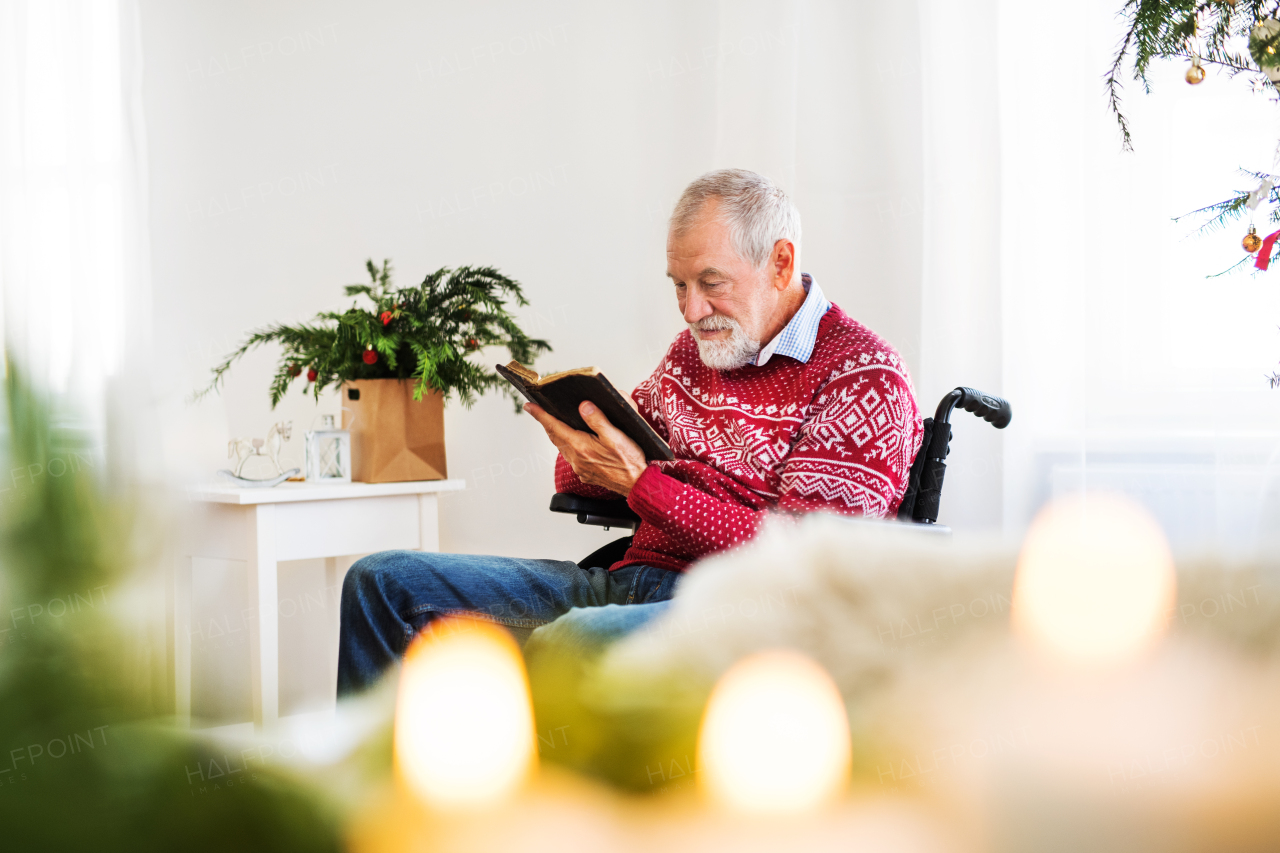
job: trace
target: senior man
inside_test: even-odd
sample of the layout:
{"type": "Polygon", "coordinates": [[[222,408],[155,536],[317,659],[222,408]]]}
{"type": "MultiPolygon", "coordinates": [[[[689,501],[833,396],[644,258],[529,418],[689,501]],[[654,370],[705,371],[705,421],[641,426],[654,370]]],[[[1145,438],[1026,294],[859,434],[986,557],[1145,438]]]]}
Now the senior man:
{"type": "Polygon", "coordinates": [[[338,687],[341,694],[367,686],[399,658],[416,632],[442,614],[476,613],[508,627],[520,641],[601,642],[630,631],[659,612],[685,570],[697,559],[748,541],[769,513],[822,511],[881,518],[897,512],[923,429],[906,367],[892,347],[826,299],[814,278],[799,272],[800,216],[789,198],[766,178],[745,170],[721,170],[701,176],[684,191],[670,220],[666,268],[688,330],[680,332],[653,374],[631,395],[639,411],[672,448],[676,460],[646,463],[643,452],[588,402],[580,413],[597,435],[575,430],[532,404],[526,406],[558,449],[556,490],[594,497],[624,497],[642,521],[623,560],[611,566],[581,567],[573,562],[398,551],[378,554],[357,561],[344,580],[338,687]]]}

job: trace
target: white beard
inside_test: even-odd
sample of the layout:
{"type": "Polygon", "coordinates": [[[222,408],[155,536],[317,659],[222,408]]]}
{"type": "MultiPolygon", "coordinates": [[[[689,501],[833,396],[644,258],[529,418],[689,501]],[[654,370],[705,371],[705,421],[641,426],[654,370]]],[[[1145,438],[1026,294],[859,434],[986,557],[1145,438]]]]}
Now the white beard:
{"type": "Polygon", "coordinates": [[[700,358],[705,365],[714,370],[725,371],[740,368],[752,362],[761,349],[761,343],[751,338],[737,321],[722,315],[714,315],[689,325],[698,346],[700,358]],[[704,340],[698,336],[697,331],[711,331],[723,329],[732,329],[729,339],[716,341],[704,340]]]}

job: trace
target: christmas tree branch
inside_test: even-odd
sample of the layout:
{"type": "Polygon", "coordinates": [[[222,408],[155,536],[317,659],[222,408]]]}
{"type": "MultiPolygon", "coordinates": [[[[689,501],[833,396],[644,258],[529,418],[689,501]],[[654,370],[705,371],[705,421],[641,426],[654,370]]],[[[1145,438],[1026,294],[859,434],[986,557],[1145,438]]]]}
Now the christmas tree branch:
{"type": "Polygon", "coordinates": [[[1121,103],[1120,92],[1122,86],[1119,81],[1120,68],[1133,36],[1134,31],[1131,27],[1125,37],[1113,60],[1112,65],[1105,79],[1109,106],[1115,117],[1122,135],[1122,149],[1128,151],[1133,151],[1131,134],[1125,117],[1120,107],[1121,103]]]}
{"type": "Polygon", "coordinates": [[[1173,218],[1175,222],[1180,222],[1187,218],[1204,214],[1212,214],[1212,216],[1196,228],[1197,232],[1210,232],[1224,228],[1229,221],[1234,221],[1242,215],[1249,197],[1249,192],[1244,192],[1231,198],[1190,212],[1173,218]]]}
{"type": "MultiPolygon", "coordinates": [[[[1156,59],[1188,58],[1194,66],[1212,65],[1225,70],[1232,79],[1242,74],[1252,75],[1256,86],[1264,81],[1273,101],[1277,100],[1277,88],[1269,84],[1269,74],[1275,74],[1280,65],[1280,30],[1275,20],[1280,11],[1280,0],[1214,0],[1205,3],[1192,0],[1126,0],[1118,14],[1126,23],[1125,33],[1104,77],[1108,106],[1120,126],[1122,150],[1133,151],[1129,122],[1121,110],[1121,77],[1131,62],[1133,80],[1141,82],[1146,92],[1152,91],[1148,74],[1156,59]],[[1247,55],[1230,47],[1242,38],[1248,45],[1247,55]]],[[[1270,222],[1280,222],[1280,179],[1270,174],[1240,170],[1261,186],[1264,179],[1272,185],[1264,200],[1254,197],[1255,190],[1240,190],[1227,199],[1174,218],[1174,222],[1189,218],[1203,219],[1194,232],[1203,234],[1219,230],[1265,203],[1271,207],[1270,222]]],[[[1207,278],[1217,278],[1236,271],[1255,260],[1252,251],[1230,267],[1207,278]]],[[[1280,373],[1274,372],[1267,378],[1272,388],[1280,387],[1280,373]]],[[[1188,73],[1187,82],[1200,83],[1204,75],[1188,73]]],[[[1256,236],[1244,244],[1253,247],[1256,236]]]]}
{"type": "Polygon", "coordinates": [[[1257,65],[1247,56],[1230,50],[1227,43],[1238,37],[1248,38],[1255,22],[1274,16],[1280,4],[1266,0],[1242,0],[1233,6],[1217,0],[1198,2],[1194,0],[1127,0],[1118,15],[1129,23],[1104,78],[1109,109],[1115,116],[1121,132],[1123,150],[1133,150],[1129,124],[1121,109],[1121,78],[1127,64],[1131,61],[1133,79],[1142,83],[1145,92],[1151,91],[1148,73],[1154,60],[1174,58],[1196,59],[1201,63],[1222,67],[1233,75],[1252,74],[1265,79],[1257,65]],[[1194,42],[1203,30],[1199,50],[1194,42]]]}
{"type": "Polygon", "coordinates": [[[1217,273],[1208,275],[1205,277],[1209,279],[1221,277],[1233,272],[1249,262],[1253,261],[1253,255],[1247,255],[1239,261],[1228,268],[1217,273]]]}
{"type": "MultiPolygon", "coordinates": [[[[1213,214],[1196,228],[1196,232],[1213,232],[1242,217],[1247,209],[1247,204],[1252,194],[1253,190],[1240,190],[1231,198],[1189,212],[1173,218],[1175,222],[1205,214],[1213,214]]],[[[1260,184],[1265,179],[1272,183],[1272,187],[1267,196],[1263,201],[1268,204],[1280,204],[1280,177],[1269,173],[1240,169],[1240,173],[1249,177],[1260,184]]],[[[1270,221],[1280,221],[1280,206],[1270,214],[1270,221]]]]}

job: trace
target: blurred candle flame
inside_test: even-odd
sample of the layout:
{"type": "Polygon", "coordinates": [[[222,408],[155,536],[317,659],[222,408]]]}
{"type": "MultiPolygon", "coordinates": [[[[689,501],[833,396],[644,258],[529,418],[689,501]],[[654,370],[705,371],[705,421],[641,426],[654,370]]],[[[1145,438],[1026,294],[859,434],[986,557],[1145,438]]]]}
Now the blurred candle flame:
{"type": "Polygon", "coordinates": [[[703,789],[714,803],[736,812],[756,814],[797,814],[814,811],[838,799],[847,786],[851,759],[850,734],[844,704],[834,682],[821,666],[795,651],[773,650],[743,658],[725,673],[714,688],[703,717],[698,744],[698,776],[703,789]]]}
{"type": "Polygon", "coordinates": [[[1019,557],[1013,594],[1012,619],[1014,629],[1051,657],[1079,666],[1115,665],[1135,658],[1161,638],[1167,625],[1167,615],[1175,600],[1176,584],[1173,561],[1164,533],[1150,513],[1131,499],[1108,493],[1075,494],[1052,502],[1037,515],[1028,532],[1019,557]]]}
{"type": "Polygon", "coordinates": [[[535,763],[535,736],[529,687],[520,651],[511,636],[497,625],[476,619],[452,617],[437,621],[414,640],[405,656],[398,689],[394,742],[395,761],[399,775],[422,802],[440,810],[481,810],[509,798],[527,779],[535,763]]]}

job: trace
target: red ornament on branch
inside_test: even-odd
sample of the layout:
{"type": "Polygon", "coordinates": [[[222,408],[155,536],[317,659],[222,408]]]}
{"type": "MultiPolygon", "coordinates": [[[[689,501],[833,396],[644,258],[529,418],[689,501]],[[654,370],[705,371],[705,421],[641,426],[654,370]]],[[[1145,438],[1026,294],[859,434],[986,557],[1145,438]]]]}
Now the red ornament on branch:
{"type": "Polygon", "coordinates": [[[292,377],[296,377],[300,375],[302,370],[301,366],[297,364],[291,364],[288,369],[288,375],[292,377]]]}
{"type": "Polygon", "coordinates": [[[393,318],[393,313],[390,311],[384,311],[380,316],[380,318],[385,328],[393,318]]]}
{"type": "Polygon", "coordinates": [[[362,358],[365,364],[372,365],[377,362],[378,358],[377,352],[373,350],[371,344],[362,355],[362,358]]]}
{"type": "Polygon", "coordinates": [[[317,379],[318,374],[317,370],[313,367],[308,369],[307,374],[307,382],[313,382],[317,379]]]}

